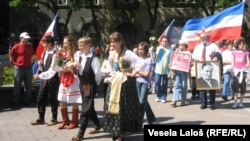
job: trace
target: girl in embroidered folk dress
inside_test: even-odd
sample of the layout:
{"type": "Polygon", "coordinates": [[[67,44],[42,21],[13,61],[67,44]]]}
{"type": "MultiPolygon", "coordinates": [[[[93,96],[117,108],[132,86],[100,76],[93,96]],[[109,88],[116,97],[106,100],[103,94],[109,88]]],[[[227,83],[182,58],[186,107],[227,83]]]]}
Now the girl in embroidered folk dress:
{"type": "Polygon", "coordinates": [[[124,133],[129,132],[133,132],[140,131],[142,127],[142,121],[139,101],[136,88],[136,81],[135,72],[139,70],[143,65],[143,60],[138,56],[131,51],[126,48],[122,35],[118,32],[113,32],[109,37],[110,45],[114,47],[114,51],[109,55],[109,66],[111,70],[112,68],[111,76],[109,80],[105,79],[105,82],[109,81],[110,83],[107,91],[106,100],[104,107],[104,124],[103,128],[105,132],[114,133],[113,140],[117,140],[122,141],[124,133]],[[134,66],[136,71],[132,72],[130,71],[132,70],[131,66],[134,66]]]}
{"type": "MultiPolygon", "coordinates": [[[[114,50],[113,46],[110,46],[109,43],[106,47],[104,54],[104,60],[101,66],[101,71],[104,78],[109,77],[110,75],[111,70],[109,70],[108,66],[107,68],[108,64],[108,58],[110,53],[114,50]]],[[[103,94],[104,92],[104,101],[105,103],[106,92],[107,94],[108,83],[104,83],[104,84],[103,88],[104,86],[103,92],[104,90],[103,94]]]]}
{"type": "Polygon", "coordinates": [[[67,125],[67,129],[72,129],[77,127],[78,125],[78,121],[79,111],[78,104],[83,102],[82,101],[79,86],[79,80],[76,74],[76,71],[79,65],[79,64],[73,61],[78,59],[73,57],[76,50],[76,44],[75,40],[71,35],[64,37],[63,44],[63,51],[58,51],[53,57],[52,64],[51,68],[47,71],[40,74],[38,78],[44,79],[48,79],[57,73],[58,71],[60,75],[60,80],[61,82],[59,87],[58,98],[59,102],[60,100],[60,105],[62,117],[62,122],[58,127],[58,129],[62,129],[66,127],[67,125]],[[71,123],[70,123],[68,115],[67,104],[72,104],[73,109],[72,110],[72,119],[71,123]]]}
{"type": "Polygon", "coordinates": [[[234,99],[234,103],[232,107],[234,109],[238,108],[237,107],[241,108],[245,107],[243,105],[244,94],[245,96],[246,90],[246,82],[247,74],[248,70],[247,69],[249,66],[249,59],[248,57],[249,53],[244,47],[245,43],[245,39],[243,38],[241,38],[236,41],[235,46],[236,50],[233,51],[233,65],[234,78],[233,83],[234,99]],[[240,95],[240,100],[238,104],[237,102],[239,93],[240,95]]]}

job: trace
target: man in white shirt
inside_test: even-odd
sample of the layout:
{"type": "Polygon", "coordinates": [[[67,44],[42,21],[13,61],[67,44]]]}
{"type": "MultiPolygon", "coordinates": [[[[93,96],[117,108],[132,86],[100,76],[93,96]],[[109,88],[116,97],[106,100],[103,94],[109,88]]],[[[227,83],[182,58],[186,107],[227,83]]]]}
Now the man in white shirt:
{"type": "MultiPolygon", "coordinates": [[[[208,42],[208,35],[204,28],[200,33],[196,33],[199,35],[201,42],[202,43],[197,44],[194,49],[192,56],[192,59],[197,62],[201,62],[204,63],[207,61],[214,61],[218,60],[216,56],[216,52],[220,52],[219,48],[218,47],[215,43],[212,43],[208,42]]],[[[210,109],[213,110],[215,109],[215,98],[216,90],[213,90],[209,89],[207,90],[199,90],[199,91],[201,98],[201,107],[199,108],[203,109],[207,108],[207,93],[209,93],[210,103],[210,109]]]]}

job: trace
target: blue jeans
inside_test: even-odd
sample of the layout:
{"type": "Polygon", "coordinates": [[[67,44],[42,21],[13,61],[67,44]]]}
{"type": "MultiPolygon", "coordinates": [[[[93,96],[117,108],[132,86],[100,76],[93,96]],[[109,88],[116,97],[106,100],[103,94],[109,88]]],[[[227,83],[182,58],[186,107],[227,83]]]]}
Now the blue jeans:
{"type": "Polygon", "coordinates": [[[147,121],[150,125],[151,124],[155,121],[155,116],[152,110],[150,105],[149,104],[147,99],[148,97],[149,89],[148,84],[139,82],[137,81],[136,83],[137,91],[140,103],[140,107],[142,112],[142,119],[143,119],[145,113],[146,113],[147,121]]]}
{"type": "Polygon", "coordinates": [[[175,71],[174,80],[173,95],[173,101],[178,101],[179,99],[179,92],[181,89],[181,101],[184,102],[186,101],[187,93],[187,72],[179,71],[175,71]]]}
{"type": "Polygon", "coordinates": [[[222,97],[226,96],[225,97],[229,94],[230,90],[229,91],[230,87],[229,89],[230,80],[230,76],[231,78],[230,73],[231,72],[226,72],[228,73],[224,73],[223,76],[223,82],[222,97]]]}
{"type": "Polygon", "coordinates": [[[155,90],[157,95],[157,99],[158,98],[162,100],[166,100],[167,96],[168,80],[168,74],[163,74],[163,75],[156,73],[155,74],[155,90]]]}
{"type": "Polygon", "coordinates": [[[22,84],[23,81],[24,83],[24,88],[25,92],[24,101],[25,104],[30,104],[31,100],[32,81],[33,76],[32,67],[19,67],[14,65],[14,90],[12,98],[12,104],[18,105],[20,101],[20,91],[22,84]]]}

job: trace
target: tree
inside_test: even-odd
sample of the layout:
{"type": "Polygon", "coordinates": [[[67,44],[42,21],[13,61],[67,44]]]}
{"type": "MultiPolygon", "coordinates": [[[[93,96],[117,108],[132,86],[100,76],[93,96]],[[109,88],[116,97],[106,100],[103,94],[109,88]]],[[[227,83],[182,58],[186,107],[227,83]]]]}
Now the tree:
{"type": "Polygon", "coordinates": [[[80,10],[82,8],[90,8],[92,15],[92,23],[94,24],[94,28],[96,33],[96,36],[94,40],[97,42],[98,41],[100,41],[100,36],[101,38],[100,32],[98,28],[98,24],[96,23],[98,23],[96,13],[96,8],[98,8],[94,5],[93,0],[72,0],[71,2],[71,6],[74,11],[80,10]]]}
{"type": "Polygon", "coordinates": [[[214,15],[215,11],[220,11],[224,9],[233,5],[234,5],[240,1],[238,0],[193,0],[162,0],[163,6],[166,7],[187,7],[193,8],[197,10],[201,10],[201,11],[205,12],[206,16],[214,15]]]}
{"type": "MultiPolygon", "coordinates": [[[[9,6],[12,8],[23,8],[29,6],[37,5],[39,8],[39,5],[41,5],[45,7],[53,13],[56,14],[59,8],[57,5],[56,1],[54,0],[10,0],[9,2],[9,6]]],[[[64,26],[63,24],[64,28],[67,28],[68,23],[72,13],[72,9],[69,8],[66,19],[64,26]]],[[[57,31],[59,36],[59,40],[61,40],[64,38],[60,36],[63,34],[60,33],[59,26],[57,26],[57,31]]]]}
{"type": "Polygon", "coordinates": [[[157,18],[158,12],[157,12],[159,5],[159,0],[145,0],[146,5],[148,10],[150,20],[149,31],[153,31],[155,24],[156,20],[157,22],[157,18]],[[153,13],[151,9],[151,8],[150,3],[154,3],[153,6],[154,4],[153,13]]]}

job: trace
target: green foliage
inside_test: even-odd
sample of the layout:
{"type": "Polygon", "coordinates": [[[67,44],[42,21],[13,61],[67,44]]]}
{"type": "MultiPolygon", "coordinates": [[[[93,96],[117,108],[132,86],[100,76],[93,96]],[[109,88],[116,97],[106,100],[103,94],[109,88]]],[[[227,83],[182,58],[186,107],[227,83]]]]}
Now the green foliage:
{"type": "Polygon", "coordinates": [[[28,6],[35,5],[37,1],[35,0],[10,0],[9,2],[9,6],[12,7],[17,7],[28,6]]]}
{"type": "MultiPolygon", "coordinates": [[[[3,85],[10,85],[14,84],[14,69],[12,65],[8,66],[5,66],[3,69],[2,86],[3,85]]],[[[33,78],[32,83],[33,85],[35,82],[33,78]]]]}
{"type": "Polygon", "coordinates": [[[21,3],[21,0],[10,0],[9,2],[9,6],[12,7],[19,7],[17,6],[21,5],[22,1],[21,3]]]}
{"type": "Polygon", "coordinates": [[[14,84],[14,76],[13,78],[14,71],[13,66],[6,66],[2,69],[4,69],[3,74],[2,80],[3,79],[2,81],[4,86],[5,85],[14,84]]]}

